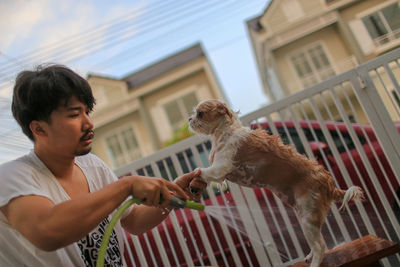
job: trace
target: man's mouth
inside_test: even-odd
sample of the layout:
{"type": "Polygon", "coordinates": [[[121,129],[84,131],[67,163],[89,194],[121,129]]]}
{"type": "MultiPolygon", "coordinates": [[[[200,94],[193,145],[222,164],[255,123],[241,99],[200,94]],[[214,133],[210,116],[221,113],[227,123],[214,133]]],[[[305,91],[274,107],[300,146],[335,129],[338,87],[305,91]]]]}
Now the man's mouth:
{"type": "Polygon", "coordinates": [[[85,141],[93,139],[94,135],[94,134],[93,130],[89,130],[81,137],[80,141],[85,141]]]}

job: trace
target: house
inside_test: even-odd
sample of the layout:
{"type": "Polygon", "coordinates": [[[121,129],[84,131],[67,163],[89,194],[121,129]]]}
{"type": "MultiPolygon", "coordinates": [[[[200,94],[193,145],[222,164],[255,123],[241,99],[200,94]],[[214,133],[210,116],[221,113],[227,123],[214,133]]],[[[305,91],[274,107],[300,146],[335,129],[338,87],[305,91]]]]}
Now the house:
{"type": "Polygon", "coordinates": [[[87,78],[93,90],[97,103],[92,115],[95,126],[94,132],[96,137],[93,142],[92,151],[112,167],[116,168],[153,153],[162,148],[166,142],[172,138],[174,133],[185,124],[194,107],[201,101],[210,98],[225,99],[224,95],[210,64],[200,44],[195,45],[159,61],[121,79],[117,79],[91,74],[87,78]]]}
{"type": "MultiPolygon", "coordinates": [[[[261,15],[247,21],[247,26],[263,87],[267,95],[271,101],[276,101],[350,69],[369,60],[396,48],[400,46],[400,9],[398,0],[275,0],[271,0],[261,15]]],[[[400,106],[399,96],[394,87],[388,82],[392,96],[386,96],[386,101],[395,101],[400,106]]],[[[353,97],[352,101],[359,111],[360,107],[353,97]]],[[[383,81],[389,81],[389,77],[383,77],[383,81]]],[[[376,78],[378,84],[380,77],[376,78]]],[[[399,69],[398,65],[393,67],[399,69]]]]}

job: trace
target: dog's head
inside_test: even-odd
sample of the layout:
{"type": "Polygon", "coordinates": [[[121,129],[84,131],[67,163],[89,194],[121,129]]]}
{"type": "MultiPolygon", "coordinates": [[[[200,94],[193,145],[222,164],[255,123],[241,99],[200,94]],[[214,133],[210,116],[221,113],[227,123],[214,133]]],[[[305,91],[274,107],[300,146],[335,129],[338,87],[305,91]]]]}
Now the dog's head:
{"type": "Polygon", "coordinates": [[[233,112],[228,108],[226,104],[218,100],[207,100],[198,104],[195,109],[195,113],[189,118],[189,125],[191,130],[195,132],[200,134],[204,134],[208,135],[213,133],[217,128],[223,128],[233,124],[235,118],[233,112]]]}

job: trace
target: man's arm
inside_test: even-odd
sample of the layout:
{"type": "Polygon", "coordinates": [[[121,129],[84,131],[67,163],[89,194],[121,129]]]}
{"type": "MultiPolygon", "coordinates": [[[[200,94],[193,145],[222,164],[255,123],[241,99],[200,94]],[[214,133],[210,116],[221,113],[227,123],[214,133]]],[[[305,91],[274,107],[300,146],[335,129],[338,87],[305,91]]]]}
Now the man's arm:
{"type": "Polygon", "coordinates": [[[151,206],[160,206],[160,195],[162,195],[164,200],[161,205],[166,207],[170,199],[170,191],[175,191],[184,196],[183,190],[178,186],[163,179],[137,176],[131,176],[122,178],[115,182],[94,193],[90,193],[56,205],[50,199],[40,196],[21,196],[12,200],[5,206],[1,207],[1,211],[4,213],[11,225],[37,247],[46,251],[52,251],[70,244],[79,240],[92,230],[108,215],[117,208],[128,196],[133,195],[136,197],[146,199],[143,204],[151,206]]]}

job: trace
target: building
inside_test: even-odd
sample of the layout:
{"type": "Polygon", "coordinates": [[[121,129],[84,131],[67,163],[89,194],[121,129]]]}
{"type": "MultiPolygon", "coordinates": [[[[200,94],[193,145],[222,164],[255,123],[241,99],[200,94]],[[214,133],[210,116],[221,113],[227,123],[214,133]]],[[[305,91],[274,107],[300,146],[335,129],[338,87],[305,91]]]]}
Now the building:
{"type": "MultiPolygon", "coordinates": [[[[247,26],[264,89],[267,95],[271,101],[276,101],[352,68],[360,64],[396,48],[400,46],[400,9],[398,0],[271,0],[261,15],[247,21],[247,26]]],[[[400,101],[396,91],[392,90],[392,101],[400,101]]],[[[397,68],[400,66],[391,66],[397,68]]]]}
{"type": "Polygon", "coordinates": [[[108,164],[116,168],[153,153],[165,146],[165,143],[173,137],[174,132],[187,122],[189,115],[200,101],[211,98],[225,99],[224,95],[210,64],[200,44],[188,48],[127,76],[121,79],[115,79],[91,74],[87,77],[97,102],[92,116],[95,126],[95,136],[92,151],[108,164]]]}

